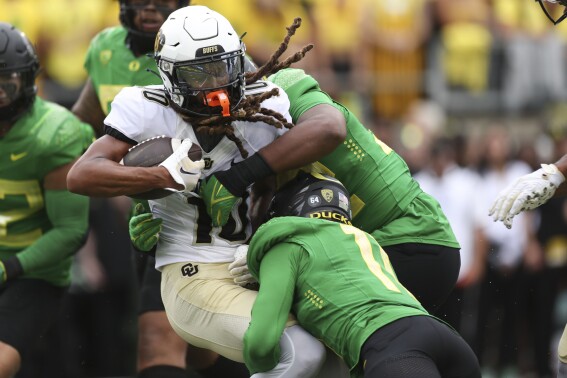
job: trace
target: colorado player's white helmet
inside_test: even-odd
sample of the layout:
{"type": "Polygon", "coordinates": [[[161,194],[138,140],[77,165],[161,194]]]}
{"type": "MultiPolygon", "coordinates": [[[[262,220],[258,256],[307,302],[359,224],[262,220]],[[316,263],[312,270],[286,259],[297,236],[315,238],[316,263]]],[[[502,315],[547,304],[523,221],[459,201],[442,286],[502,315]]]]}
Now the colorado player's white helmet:
{"type": "Polygon", "coordinates": [[[243,99],[245,82],[244,75],[244,64],[245,46],[227,19],[220,14],[204,6],[195,5],[182,8],[171,13],[160,29],[156,38],[154,57],[166,91],[173,102],[191,114],[197,116],[228,115],[243,99]]]}

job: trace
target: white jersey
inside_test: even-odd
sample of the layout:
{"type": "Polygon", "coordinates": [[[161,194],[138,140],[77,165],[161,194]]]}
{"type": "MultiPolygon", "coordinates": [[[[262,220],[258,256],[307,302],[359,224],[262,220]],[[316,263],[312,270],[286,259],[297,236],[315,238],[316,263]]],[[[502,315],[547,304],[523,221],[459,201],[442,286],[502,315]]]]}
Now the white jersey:
{"type": "MultiPolygon", "coordinates": [[[[213,227],[210,219],[200,198],[175,193],[162,199],[148,201],[154,216],[164,219],[156,252],[156,269],[177,262],[204,262],[212,263],[229,262],[233,260],[236,247],[246,242],[251,234],[251,227],[248,217],[249,198],[247,194],[237,207],[236,205],[225,227],[213,227]]],[[[105,120],[105,125],[109,126],[136,142],[160,135],[182,139],[190,138],[194,143],[199,143],[192,126],[186,122],[169,106],[161,86],[125,87],[113,100],[111,111],[105,120]]],[[[236,137],[241,140],[244,148],[250,156],[287,131],[262,122],[235,121],[232,125],[236,137]]],[[[229,169],[231,165],[244,160],[234,142],[225,137],[209,152],[202,151],[206,164],[202,180],[215,172],[229,169]]],[[[279,112],[290,122],[289,99],[281,88],[278,95],[264,101],[261,106],[279,112]]],[[[278,86],[268,82],[259,82],[245,92],[247,96],[263,93],[278,86]]]]}

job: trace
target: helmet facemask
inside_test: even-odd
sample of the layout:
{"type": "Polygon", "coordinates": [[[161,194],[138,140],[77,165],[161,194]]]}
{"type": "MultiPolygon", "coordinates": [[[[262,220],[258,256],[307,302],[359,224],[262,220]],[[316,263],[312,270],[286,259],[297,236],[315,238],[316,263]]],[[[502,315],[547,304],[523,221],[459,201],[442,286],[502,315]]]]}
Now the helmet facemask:
{"type": "Polygon", "coordinates": [[[17,117],[22,111],[26,109],[26,100],[27,96],[24,96],[22,73],[18,72],[13,72],[11,73],[0,73],[0,121],[7,121],[9,122],[17,118],[17,117]]]}
{"type": "Polygon", "coordinates": [[[13,122],[23,115],[27,111],[34,101],[37,91],[35,80],[39,73],[40,68],[39,61],[34,48],[26,36],[20,31],[11,25],[6,23],[0,23],[0,86],[2,90],[4,99],[0,101],[0,110],[0,122],[13,122]]]}
{"type": "Polygon", "coordinates": [[[222,115],[227,117],[238,106],[244,95],[244,46],[240,50],[209,56],[203,59],[197,59],[189,61],[171,62],[164,58],[159,61],[159,71],[167,77],[166,90],[173,101],[191,115],[207,117],[222,115]]]}
{"type": "Polygon", "coordinates": [[[244,72],[245,46],[226,18],[204,6],[190,6],[174,11],[162,26],[155,41],[155,60],[167,94],[171,100],[173,109],[186,116],[206,117],[221,116],[227,117],[237,108],[244,96],[245,83],[244,72]]]}
{"type": "Polygon", "coordinates": [[[19,98],[22,93],[21,86],[22,88],[22,74],[19,72],[12,72],[10,73],[0,73],[0,107],[7,106],[15,101],[19,98]]]}

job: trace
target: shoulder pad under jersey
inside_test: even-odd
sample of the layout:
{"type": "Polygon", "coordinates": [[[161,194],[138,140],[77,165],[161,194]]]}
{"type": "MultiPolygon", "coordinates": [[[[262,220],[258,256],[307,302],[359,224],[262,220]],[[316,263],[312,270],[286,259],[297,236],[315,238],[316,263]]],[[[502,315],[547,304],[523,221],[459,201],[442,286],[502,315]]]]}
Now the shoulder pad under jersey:
{"type": "Polygon", "coordinates": [[[263,93],[273,88],[273,86],[270,86],[271,83],[265,81],[259,80],[251,84],[247,84],[245,90],[245,96],[256,95],[263,93]]]}

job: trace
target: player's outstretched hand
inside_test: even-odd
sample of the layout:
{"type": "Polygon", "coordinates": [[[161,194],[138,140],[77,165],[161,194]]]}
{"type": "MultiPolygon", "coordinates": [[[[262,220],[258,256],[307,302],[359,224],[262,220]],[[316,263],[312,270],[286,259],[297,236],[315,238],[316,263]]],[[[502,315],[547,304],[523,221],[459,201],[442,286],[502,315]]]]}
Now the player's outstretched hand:
{"type": "Polygon", "coordinates": [[[243,287],[252,284],[257,283],[257,281],[250,273],[247,264],[247,257],[248,245],[242,245],[237,247],[234,257],[234,260],[228,267],[230,274],[233,278],[235,283],[243,287]]]}
{"type": "Polygon", "coordinates": [[[200,195],[205,204],[206,210],[209,216],[211,217],[213,226],[218,227],[224,226],[227,222],[231,212],[237,202],[240,198],[232,194],[217,178],[214,174],[202,182],[200,189],[200,195]]]}
{"type": "Polygon", "coordinates": [[[500,192],[489,210],[489,215],[492,216],[494,221],[502,221],[507,228],[511,229],[514,216],[523,211],[535,209],[548,201],[554,194],[557,188],[565,181],[565,177],[557,168],[554,164],[542,164],[540,169],[519,178],[512,184],[500,192]]]}
{"type": "Polygon", "coordinates": [[[152,249],[157,243],[162,226],[162,218],[154,218],[151,212],[145,209],[142,203],[138,203],[135,207],[129,222],[129,232],[130,238],[135,248],[141,251],[148,252],[152,250],[152,249]]]}
{"type": "MultiPolygon", "coordinates": [[[[167,169],[174,180],[179,184],[184,186],[184,189],[180,190],[181,192],[188,193],[194,190],[201,176],[201,173],[205,166],[205,163],[203,159],[196,161],[191,160],[188,156],[188,153],[193,143],[190,139],[183,139],[180,144],[167,159],[163,161],[160,165],[167,169]]],[[[169,190],[178,191],[177,189],[168,188],[169,190]]]]}

